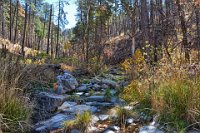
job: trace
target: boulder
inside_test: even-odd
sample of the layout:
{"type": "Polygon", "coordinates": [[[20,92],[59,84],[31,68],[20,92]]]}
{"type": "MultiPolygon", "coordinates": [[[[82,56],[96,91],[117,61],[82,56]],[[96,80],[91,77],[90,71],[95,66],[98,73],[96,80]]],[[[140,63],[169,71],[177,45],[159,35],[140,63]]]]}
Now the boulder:
{"type": "Polygon", "coordinates": [[[64,91],[69,92],[75,90],[75,89],[78,85],[78,83],[76,79],[70,74],[66,72],[62,75],[57,76],[57,81],[58,85],[61,85],[62,86],[64,91]]]}
{"type": "Polygon", "coordinates": [[[72,120],[75,119],[75,116],[71,115],[58,114],[54,116],[53,117],[45,121],[39,122],[35,125],[34,130],[35,133],[46,133],[51,131],[54,130],[61,128],[62,128],[62,125],[64,121],[72,120]]]}
{"type": "Polygon", "coordinates": [[[33,112],[33,122],[36,123],[36,122],[50,118],[57,109],[58,107],[62,105],[62,104],[66,99],[66,97],[62,95],[59,95],[46,92],[40,92],[36,97],[36,101],[35,106],[33,112]]]}
{"type": "Polygon", "coordinates": [[[38,94],[37,99],[37,107],[41,109],[43,108],[44,109],[47,111],[52,112],[56,110],[58,106],[59,107],[66,99],[66,97],[62,95],[58,95],[53,93],[43,92],[42,92],[38,94]]]}

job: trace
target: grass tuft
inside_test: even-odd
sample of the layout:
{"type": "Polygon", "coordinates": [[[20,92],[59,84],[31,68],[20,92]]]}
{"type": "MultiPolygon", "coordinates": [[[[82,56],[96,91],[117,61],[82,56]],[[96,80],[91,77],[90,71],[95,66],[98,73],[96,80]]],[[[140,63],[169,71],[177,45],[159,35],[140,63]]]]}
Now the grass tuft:
{"type": "Polygon", "coordinates": [[[84,133],[85,132],[87,132],[87,129],[91,121],[91,113],[86,111],[87,112],[81,113],[83,114],[78,114],[75,120],[73,120],[67,121],[63,123],[64,128],[64,132],[68,133],[69,132],[73,129],[78,129],[80,131],[84,133]]]}

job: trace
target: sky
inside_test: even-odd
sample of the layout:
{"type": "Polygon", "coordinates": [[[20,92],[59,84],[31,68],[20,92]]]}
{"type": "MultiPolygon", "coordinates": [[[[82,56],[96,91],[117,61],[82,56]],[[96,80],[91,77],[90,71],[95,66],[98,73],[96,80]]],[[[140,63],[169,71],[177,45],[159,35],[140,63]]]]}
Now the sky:
{"type": "MultiPolygon", "coordinates": [[[[76,8],[77,10],[77,5],[75,4],[76,0],[69,0],[69,5],[66,5],[65,9],[64,7],[65,12],[67,12],[67,16],[68,24],[64,27],[68,29],[74,27],[76,24],[76,16],[75,16],[77,13],[76,8]]],[[[47,2],[51,4],[53,4],[59,1],[57,0],[44,0],[47,2]]]]}

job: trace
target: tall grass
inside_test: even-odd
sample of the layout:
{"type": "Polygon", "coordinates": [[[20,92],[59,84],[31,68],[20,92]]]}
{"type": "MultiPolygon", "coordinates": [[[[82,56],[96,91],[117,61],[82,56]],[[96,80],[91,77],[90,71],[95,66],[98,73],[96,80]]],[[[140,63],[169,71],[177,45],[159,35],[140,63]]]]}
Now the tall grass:
{"type": "Polygon", "coordinates": [[[156,65],[152,66],[153,65],[148,65],[141,61],[141,56],[135,56],[134,62],[131,60],[127,61],[122,64],[126,71],[128,76],[131,77],[131,84],[125,88],[119,96],[129,102],[140,102],[140,112],[142,107],[144,111],[145,107],[152,112],[159,114],[161,122],[168,124],[179,132],[182,131],[186,131],[188,128],[196,126],[196,127],[200,128],[200,64],[196,63],[188,64],[183,64],[182,60],[178,58],[173,58],[173,63],[169,63],[166,58],[161,59],[156,65]]]}
{"type": "Polygon", "coordinates": [[[25,97],[21,89],[17,88],[17,84],[18,80],[20,77],[22,69],[25,66],[20,66],[18,60],[14,61],[10,57],[6,59],[0,59],[0,108],[0,129],[4,132],[9,132],[13,133],[22,132],[29,130],[29,117],[31,113],[31,110],[29,105],[28,104],[28,98],[25,97]]]}
{"type": "Polygon", "coordinates": [[[195,124],[200,126],[200,79],[198,78],[190,78],[188,77],[184,78],[180,77],[172,78],[172,77],[168,79],[165,79],[165,81],[161,81],[160,85],[154,90],[151,97],[152,109],[156,111],[162,117],[160,117],[163,122],[170,123],[178,129],[184,130],[183,129],[191,124],[195,124]]]}

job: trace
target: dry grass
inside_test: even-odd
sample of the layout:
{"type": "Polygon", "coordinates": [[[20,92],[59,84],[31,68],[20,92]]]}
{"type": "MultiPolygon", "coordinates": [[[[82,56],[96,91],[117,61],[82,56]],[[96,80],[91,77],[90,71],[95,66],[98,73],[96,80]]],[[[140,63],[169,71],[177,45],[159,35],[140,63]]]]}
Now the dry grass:
{"type": "Polygon", "coordinates": [[[197,51],[191,51],[191,57],[190,64],[184,62],[183,55],[176,51],[172,55],[172,63],[164,56],[155,66],[147,65],[143,60],[142,56],[139,54],[135,56],[134,62],[130,59],[123,63],[122,65],[125,69],[127,73],[128,78],[132,80],[131,84],[124,89],[121,94],[121,97],[129,102],[140,102],[141,108],[148,108],[153,112],[159,114],[161,122],[172,123],[170,126],[177,129],[177,131],[184,131],[188,129],[188,127],[197,126],[199,129],[200,117],[200,65],[198,62],[198,55],[197,51]]]}
{"type": "Polygon", "coordinates": [[[25,132],[30,129],[29,128],[30,124],[30,119],[32,104],[29,99],[29,98],[24,95],[28,95],[27,93],[25,94],[25,92],[29,91],[33,92],[37,89],[41,89],[44,86],[51,88],[55,79],[55,76],[57,69],[54,65],[33,65],[29,64],[29,65],[23,63],[18,59],[12,56],[9,56],[5,59],[0,59],[0,114],[0,129],[4,132],[9,132],[14,133],[21,132],[25,132]]]}
{"type": "Polygon", "coordinates": [[[28,130],[29,130],[29,125],[30,121],[29,120],[31,113],[31,106],[30,106],[28,98],[23,95],[23,91],[19,88],[17,86],[18,79],[19,79],[22,68],[23,67],[18,64],[18,61],[14,62],[10,60],[12,59],[10,58],[6,60],[0,60],[0,71],[1,69],[0,76],[0,129],[4,132],[13,132],[11,133],[24,132],[28,130]]]}
{"type": "Polygon", "coordinates": [[[19,77],[17,85],[25,90],[32,91],[34,91],[34,89],[42,89],[43,86],[48,88],[52,88],[55,81],[56,74],[57,69],[53,66],[55,65],[28,65],[24,67],[25,68],[21,70],[20,77],[19,77]]]}
{"type": "MultiPolygon", "coordinates": [[[[2,49],[2,46],[6,47],[6,48],[8,51],[9,52],[13,54],[15,54],[20,55],[21,49],[21,45],[17,44],[19,43],[15,44],[12,44],[9,40],[0,38],[0,49],[2,49]]],[[[31,48],[25,47],[24,49],[25,53],[25,57],[30,57],[31,55],[31,57],[35,56],[39,53],[41,53],[39,51],[35,50],[34,50],[31,48]]]]}
{"type": "Polygon", "coordinates": [[[191,124],[200,126],[200,82],[199,73],[195,73],[195,75],[190,75],[187,70],[182,70],[174,69],[173,67],[169,73],[164,75],[156,80],[156,85],[151,95],[151,104],[152,108],[155,112],[159,114],[162,121],[168,123],[172,123],[172,126],[176,128],[180,131],[182,130],[186,130],[185,128],[191,124]]]}

